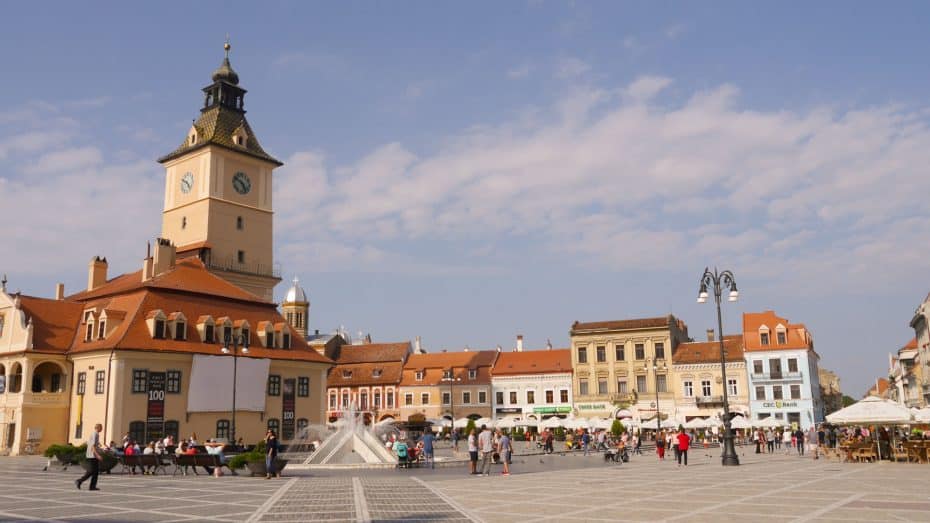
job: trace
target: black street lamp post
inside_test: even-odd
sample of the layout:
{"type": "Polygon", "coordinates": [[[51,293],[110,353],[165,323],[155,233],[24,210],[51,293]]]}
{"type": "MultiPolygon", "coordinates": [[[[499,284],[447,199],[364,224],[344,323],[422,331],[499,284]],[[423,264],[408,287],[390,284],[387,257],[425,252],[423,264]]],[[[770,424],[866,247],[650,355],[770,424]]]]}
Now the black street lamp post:
{"type": "Polygon", "coordinates": [[[652,367],[654,372],[655,389],[656,399],[656,417],[657,425],[656,440],[658,440],[659,435],[661,428],[661,419],[659,405],[658,375],[658,366],[657,362],[655,358],[653,358],[653,363],[652,367]]]}
{"type": "Polygon", "coordinates": [[[735,302],[738,298],[738,292],[732,272],[727,270],[718,273],[716,267],[712,273],[707,267],[701,279],[698,299],[698,303],[705,303],[708,296],[708,287],[713,290],[716,304],[718,324],[718,336],[719,340],[723,391],[723,416],[724,428],[722,462],[722,466],[739,466],[739,461],[734,444],[734,438],[731,427],[731,419],[728,401],[728,384],[726,374],[726,357],[722,324],[721,306],[722,288],[729,289],[728,301],[735,302]]]}
{"type": "Polygon", "coordinates": [[[249,354],[249,341],[248,336],[238,335],[228,333],[224,338],[224,344],[221,350],[225,354],[232,353],[233,359],[233,379],[232,402],[232,411],[230,432],[231,436],[230,443],[235,446],[237,444],[236,435],[236,400],[237,378],[237,360],[240,352],[243,354],[249,354]]]}
{"type": "Polygon", "coordinates": [[[452,417],[452,421],[453,425],[452,428],[454,431],[454,424],[455,420],[454,415],[454,383],[461,381],[461,377],[454,377],[454,368],[452,368],[447,376],[444,377],[440,380],[443,382],[448,382],[450,385],[450,416],[452,417]]]}

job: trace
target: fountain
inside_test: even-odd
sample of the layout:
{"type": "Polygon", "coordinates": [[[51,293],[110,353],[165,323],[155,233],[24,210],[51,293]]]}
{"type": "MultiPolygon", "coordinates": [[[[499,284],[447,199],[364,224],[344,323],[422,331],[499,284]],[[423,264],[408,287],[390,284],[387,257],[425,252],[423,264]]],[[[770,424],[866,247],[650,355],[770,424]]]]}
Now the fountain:
{"type": "Polygon", "coordinates": [[[383,440],[396,431],[391,423],[380,423],[367,427],[354,404],[344,414],[334,425],[335,431],[326,427],[314,426],[305,427],[288,445],[288,454],[302,457],[312,448],[311,453],[303,459],[303,464],[290,467],[293,468],[336,467],[394,466],[398,462],[393,452],[384,445],[383,440]]]}

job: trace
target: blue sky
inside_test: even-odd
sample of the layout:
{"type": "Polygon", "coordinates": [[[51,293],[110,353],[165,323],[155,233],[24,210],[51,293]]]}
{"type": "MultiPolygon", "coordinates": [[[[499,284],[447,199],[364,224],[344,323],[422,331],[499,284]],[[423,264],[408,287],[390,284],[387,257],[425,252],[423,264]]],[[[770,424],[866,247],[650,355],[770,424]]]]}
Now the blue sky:
{"type": "Polygon", "coordinates": [[[137,270],[147,240],[159,233],[163,172],[154,159],[178,146],[202,101],[200,91],[221,59],[223,38],[229,32],[252,126],[266,149],[286,162],[276,179],[276,257],[287,275],[299,274],[312,299],[311,325],[370,332],[377,341],[422,338],[429,349],[510,346],[522,332],[529,347],[566,346],[571,322],[675,314],[684,318],[696,339],[715,323],[713,308],[693,303],[705,264],[733,269],[743,298],[724,307],[727,332],[739,330],[741,312],[771,309],[811,329],[824,366],[839,371],[845,391],[857,396],[887,369],[887,356],[913,336],[907,321],[928,290],[926,272],[930,149],[926,4],[834,2],[792,5],[530,1],[460,4],[432,2],[66,4],[9,4],[0,23],[0,207],[8,220],[0,252],[0,267],[16,290],[49,296],[58,280],[74,291],[84,284],[87,259],[106,254],[114,272],[137,270]]]}

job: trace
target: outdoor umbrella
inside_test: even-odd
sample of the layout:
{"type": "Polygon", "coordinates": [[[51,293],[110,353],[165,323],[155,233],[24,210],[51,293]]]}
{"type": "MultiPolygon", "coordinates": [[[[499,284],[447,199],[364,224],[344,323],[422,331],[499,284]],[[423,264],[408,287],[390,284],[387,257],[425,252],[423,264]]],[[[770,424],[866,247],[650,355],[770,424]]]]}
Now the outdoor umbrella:
{"type": "Polygon", "coordinates": [[[862,400],[825,417],[829,423],[839,425],[896,425],[909,424],[913,422],[914,417],[908,409],[899,403],[874,396],[870,396],[862,400]]]}
{"type": "Polygon", "coordinates": [[[464,428],[468,425],[469,419],[470,418],[461,418],[459,419],[454,421],[453,427],[456,428],[464,428]]]}
{"type": "Polygon", "coordinates": [[[506,418],[498,419],[495,423],[495,428],[507,429],[511,429],[516,426],[516,422],[513,418],[507,417],[506,418]]]}
{"type": "Polygon", "coordinates": [[[751,429],[751,424],[745,417],[741,416],[734,416],[731,421],[731,429],[751,429]]]}
{"type": "Polygon", "coordinates": [[[701,429],[709,427],[702,418],[695,418],[683,424],[686,429],[701,429]]]}
{"type": "Polygon", "coordinates": [[[778,428],[784,426],[784,423],[776,418],[772,417],[768,417],[760,421],[753,423],[756,427],[765,428],[778,428]]]}
{"type": "Polygon", "coordinates": [[[494,424],[492,420],[491,419],[486,417],[478,418],[475,422],[476,427],[480,428],[483,424],[489,428],[493,428],[494,424]]]}
{"type": "Polygon", "coordinates": [[[557,416],[553,416],[545,420],[541,423],[541,427],[546,428],[553,428],[562,427],[566,426],[566,420],[561,419],[557,416]]]}
{"type": "Polygon", "coordinates": [[[926,407],[922,409],[913,409],[914,421],[921,423],[930,423],[930,407],[926,407]]]}

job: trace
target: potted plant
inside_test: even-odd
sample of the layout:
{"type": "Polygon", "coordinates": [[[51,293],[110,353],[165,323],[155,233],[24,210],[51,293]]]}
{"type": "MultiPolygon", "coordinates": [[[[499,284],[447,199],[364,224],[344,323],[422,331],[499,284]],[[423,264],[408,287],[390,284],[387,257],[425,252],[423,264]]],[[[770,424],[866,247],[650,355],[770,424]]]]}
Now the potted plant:
{"type": "MultiPolygon", "coordinates": [[[[229,468],[234,470],[246,467],[252,476],[263,476],[267,475],[265,456],[265,442],[261,441],[250,451],[241,453],[231,458],[228,463],[229,468]]],[[[275,461],[275,467],[279,474],[287,465],[288,461],[278,456],[275,461]]]]}

